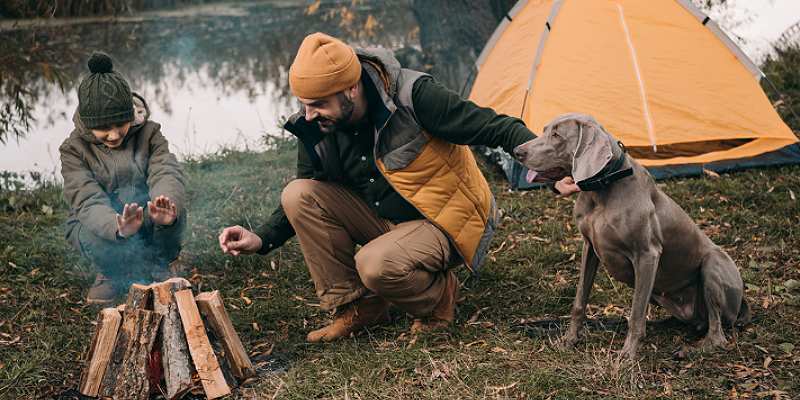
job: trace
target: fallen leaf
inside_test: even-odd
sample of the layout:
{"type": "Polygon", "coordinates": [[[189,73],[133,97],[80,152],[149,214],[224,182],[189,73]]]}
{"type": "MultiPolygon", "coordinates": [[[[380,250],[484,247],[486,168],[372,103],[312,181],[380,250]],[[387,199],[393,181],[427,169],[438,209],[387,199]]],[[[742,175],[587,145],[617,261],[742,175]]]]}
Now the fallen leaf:
{"type": "Polygon", "coordinates": [[[795,347],[794,344],[790,343],[782,343],[778,345],[778,348],[782,350],[784,352],[788,354],[791,354],[795,347]]]}
{"type": "Polygon", "coordinates": [[[707,169],[703,169],[703,173],[712,178],[717,179],[715,178],[720,178],[720,175],[717,173],[713,171],[707,169]]]}
{"type": "Polygon", "coordinates": [[[491,348],[491,352],[496,353],[507,353],[507,350],[502,348],[503,347],[496,347],[498,346],[491,348]]]}
{"type": "Polygon", "coordinates": [[[507,390],[515,387],[520,382],[514,382],[514,383],[504,386],[488,386],[487,388],[493,391],[498,392],[507,390]]]}
{"type": "Polygon", "coordinates": [[[770,356],[766,357],[763,364],[763,368],[767,369],[773,360],[770,356]]]}
{"type": "Polygon", "coordinates": [[[755,393],[755,396],[758,398],[773,397],[771,398],[777,399],[788,398],[788,393],[783,391],[777,390],[771,390],[767,391],[764,391],[755,393]]]}
{"type": "Polygon", "coordinates": [[[20,336],[16,336],[11,340],[6,341],[4,340],[0,340],[0,345],[12,345],[20,341],[21,337],[20,336]]]}
{"type": "Polygon", "coordinates": [[[789,279],[783,283],[783,286],[788,290],[793,290],[799,288],[800,288],[800,281],[793,279],[789,279]]]}
{"type": "Polygon", "coordinates": [[[791,190],[789,190],[789,192],[791,200],[795,201],[796,199],[796,197],[793,191],[791,190]]]}
{"type": "Polygon", "coordinates": [[[252,326],[255,331],[259,331],[261,330],[259,324],[257,322],[253,322],[252,325],[252,326]]]}
{"type": "Polygon", "coordinates": [[[247,306],[252,304],[252,300],[246,296],[241,296],[241,298],[247,306]]]}

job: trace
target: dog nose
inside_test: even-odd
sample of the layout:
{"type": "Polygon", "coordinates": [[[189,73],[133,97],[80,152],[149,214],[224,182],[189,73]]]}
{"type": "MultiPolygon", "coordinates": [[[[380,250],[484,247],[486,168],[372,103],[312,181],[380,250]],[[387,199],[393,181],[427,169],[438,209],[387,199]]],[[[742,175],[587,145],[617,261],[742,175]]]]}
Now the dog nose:
{"type": "Polygon", "coordinates": [[[527,154],[527,152],[523,146],[517,146],[513,151],[516,158],[521,160],[525,158],[527,154]]]}

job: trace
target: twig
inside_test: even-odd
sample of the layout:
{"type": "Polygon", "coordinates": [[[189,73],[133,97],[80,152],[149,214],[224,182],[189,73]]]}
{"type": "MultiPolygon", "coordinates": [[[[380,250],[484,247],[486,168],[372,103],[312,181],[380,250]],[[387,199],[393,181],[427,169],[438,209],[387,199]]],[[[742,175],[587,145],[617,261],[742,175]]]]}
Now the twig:
{"type": "Polygon", "coordinates": [[[282,379],[278,378],[280,379],[280,383],[278,387],[275,392],[271,398],[273,400],[275,400],[283,387],[285,382],[282,379]]]}

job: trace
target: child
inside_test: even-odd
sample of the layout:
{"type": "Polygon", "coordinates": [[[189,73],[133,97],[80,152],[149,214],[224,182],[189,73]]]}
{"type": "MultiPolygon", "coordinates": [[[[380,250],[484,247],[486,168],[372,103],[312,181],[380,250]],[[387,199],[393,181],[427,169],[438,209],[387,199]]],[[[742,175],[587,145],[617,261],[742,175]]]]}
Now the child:
{"type": "Polygon", "coordinates": [[[148,120],[149,110],[143,98],[131,91],[125,79],[114,70],[111,58],[103,53],[93,53],[88,62],[90,74],[82,80],[78,89],[78,109],[73,118],[76,127],[60,147],[65,198],[71,209],[66,225],[66,240],[100,270],[87,296],[87,303],[103,304],[112,302],[130,283],[164,279],[169,264],[177,258],[181,247],[180,242],[186,219],[184,204],[185,194],[183,173],[175,157],[169,150],[167,141],[161,133],[159,124],[148,120]]]}

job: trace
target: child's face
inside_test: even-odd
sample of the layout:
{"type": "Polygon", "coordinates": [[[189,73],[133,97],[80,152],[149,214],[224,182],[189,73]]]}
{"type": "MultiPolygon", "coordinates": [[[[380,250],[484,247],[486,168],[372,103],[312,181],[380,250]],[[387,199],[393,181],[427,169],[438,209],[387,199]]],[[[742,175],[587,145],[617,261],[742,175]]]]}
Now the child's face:
{"type": "Polygon", "coordinates": [[[123,123],[115,124],[108,126],[102,126],[91,130],[95,137],[109,148],[116,148],[120,146],[131,125],[130,121],[123,123]]]}

